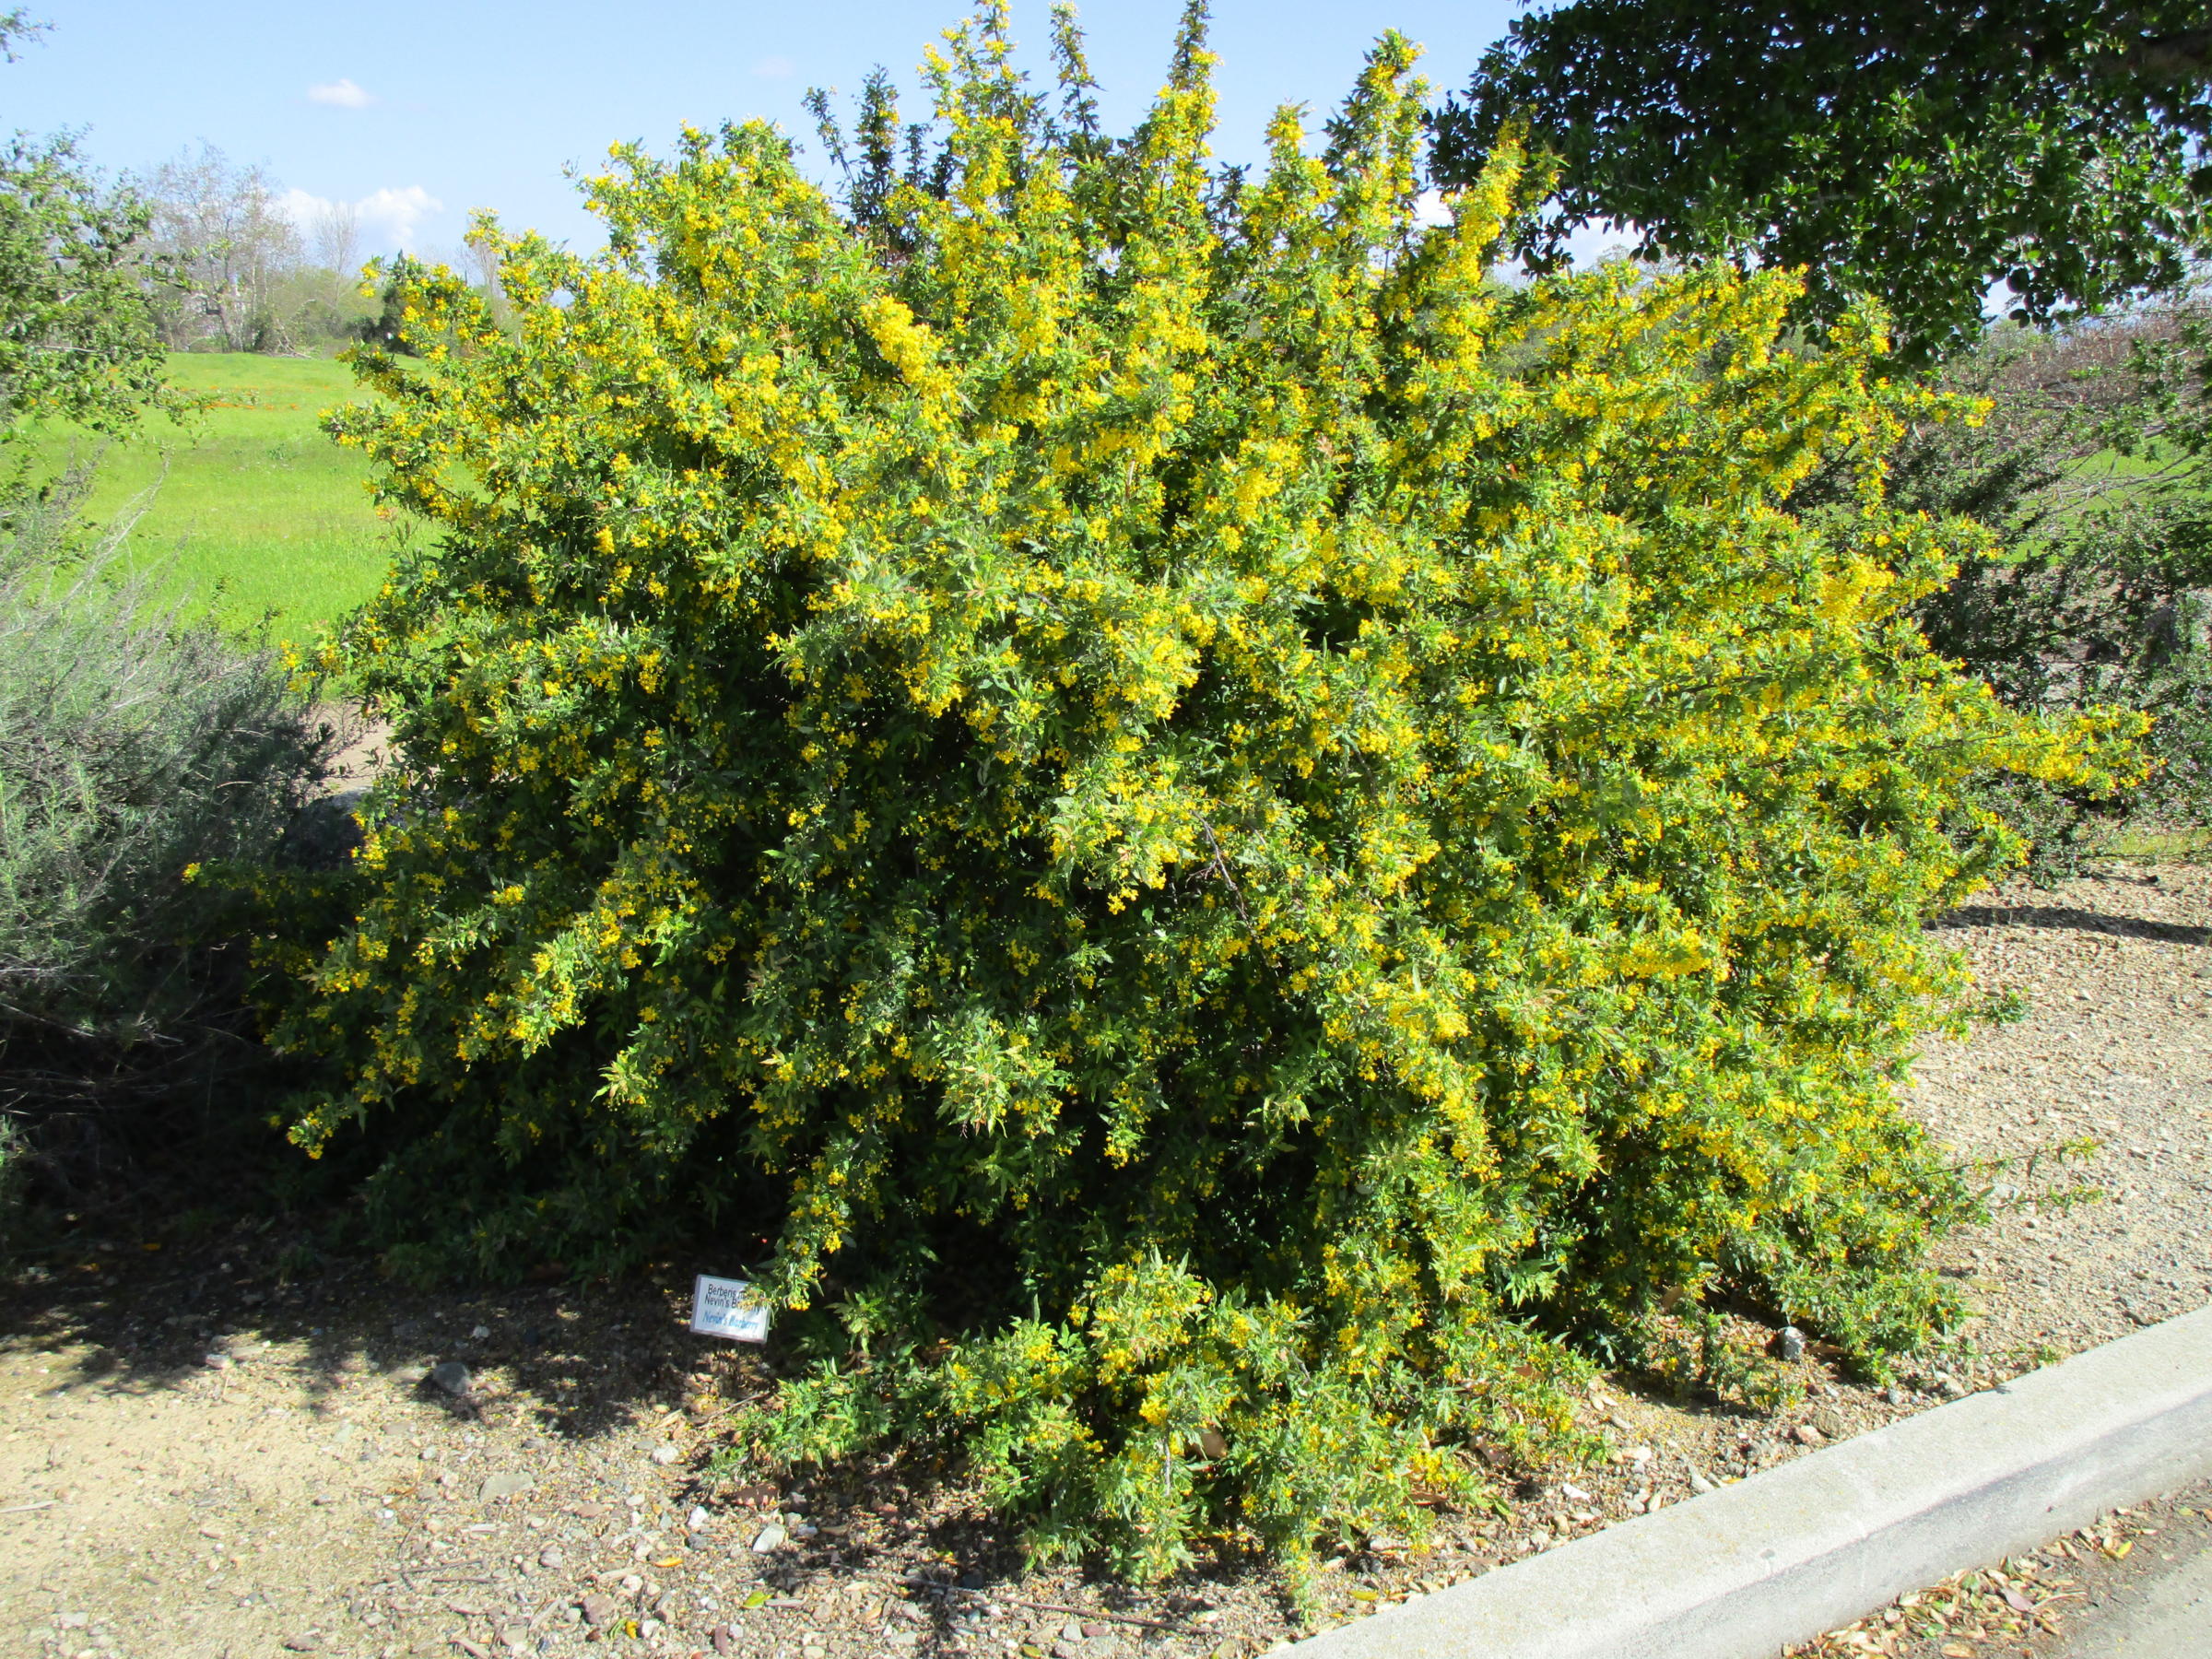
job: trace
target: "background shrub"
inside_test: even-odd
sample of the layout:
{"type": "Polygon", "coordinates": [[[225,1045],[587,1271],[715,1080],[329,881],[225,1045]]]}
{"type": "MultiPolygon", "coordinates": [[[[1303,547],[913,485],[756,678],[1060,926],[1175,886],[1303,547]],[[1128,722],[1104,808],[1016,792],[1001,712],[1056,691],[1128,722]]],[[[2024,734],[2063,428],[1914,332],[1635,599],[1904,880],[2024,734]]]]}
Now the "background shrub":
{"type": "Polygon", "coordinates": [[[1891,1092],[1952,981],[1921,928],[2018,846],[1964,792],[1991,769],[2096,786],[2121,762],[2121,717],[2055,727],[2017,716],[1930,653],[1911,617],[1978,531],[1887,503],[1878,462],[1908,419],[1944,418],[1942,399],[1887,379],[1877,324],[1853,315],[1816,355],[1778,349],[1788,276],[1609,271],[1509,292],[1484,276],[1523,184],[1509,144],[1441,229],[1416,226],[1421,89],[1403,40],[1383,41],[1316,157],[1286,110],[1262,179],[1208,173],[1209,74],[1193,8],[1163,97],[1127,140],[1100,135],[1065,18],[1056,108],[1013,74],[994,13],[932,61],[942,148],[894,171],[888,89],[875,92],[848,213],[759,124],[686,135],[673,161],[626,149],[590,192],[610,231],[599,256],[500,240],[512,336],[457,276],[412,273],[403,311],[419,361],[361,354],[384,404],[336,420],[378,465],[386,499],[434,524],[331,653],[394,724],[398,766],[371,794],[346,928],[282,965],[306,987],[283,1041],[333,1057],[347,1082],[303,1108],[296,1138],[317,1150],[361,1127],[389,1148],[371,1202],[404,1267],[610,1266],[701,1224],[773,1297],[793,1378],[745,1454],[826,1460],[887,1439],[953,1452],[1041,1551],[1104,1547],[1124,1571],[1165,1572],[1208,1536],[1301,1552],[1324,1533],[1418,1524],[1418,1502],[1478,1488],[1477,1444],[1562,1445],[1578,1341],[1632,1355],[1656,1307],[1724,1288],[1762,1298],[1877,1370],[1954,1311],[1919,1250],[1971,1205],[1891,1092]],[[1853,488],[1800,516],[1789,496],[1830,455],[1857,456],[1853,488]]]}
{"type": "Polygon", "coordinates": [[[269,860],[317,778],[324,744],[276,663],[158,604],[151,581],[122,574],[116,551],[129,521],[95,534],[77,516],[86,479],[80,472],[0,502],[0,1194],[76,1206],[142,1189],[181,1143],[237,1118],[240,1077],[264,1068],[247,994],[240,899],[188,879],[195,863],[269,860]]]}
{"type": "MultiPolygon", "coordinates": [[[[1958,574],[1922,601],[1917,616],[1932,644],[2015,709],[2041,715],[2101,705],[2136,711],[2153,722],[2144,746],[2153,765],[2134,787],[2113,793],[2002,774],[1986,779],[1977,792],[2030,842],[2030,873],[2042,881],[2067,875],[2128,829],[2199,830],[2212,824],[2212,482],[2206,471],[2206,312],[2195,291],[2054,335],[1999,328],[1974,351],[1943,367],[1935,383],[1976,402],[1975,420],[1916,423],[1888,460],[1892,501],[1936,516],[1969,514],[1994,535],[1964,546],[1958,574]]],[[[1798,490],[1798,508],[1848,496],[1855,474],[1841,456],[1798,490]]]]}

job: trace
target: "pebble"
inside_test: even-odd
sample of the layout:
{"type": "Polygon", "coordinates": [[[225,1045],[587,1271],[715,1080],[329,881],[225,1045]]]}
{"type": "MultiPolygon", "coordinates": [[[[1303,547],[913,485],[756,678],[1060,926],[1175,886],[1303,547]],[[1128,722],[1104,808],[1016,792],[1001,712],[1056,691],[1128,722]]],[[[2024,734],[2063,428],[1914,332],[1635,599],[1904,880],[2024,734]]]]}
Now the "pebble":
{"type": "Polygon", "coordinates": [[[663,1466],[672,1465],[677,1462],[680,1454],[676,1446],[664,1444],[656,1447],[649,1453],[651,1461],[656,1465],[663,1466]]]}
{"type": "Polygon", "coordinates": [[[1797,1425],[1791,1431],[1793,1437],[1800,1443],[1806,1446],[1819,1445],[1828,1438],[1818,1428],[1808,1422],[1797,1425]]]}
{"type": "Polygon", "coordinates": [[[1065,1642],[1079,1642],[1085,1638],[1085,1632],[1079,1621],[1071,1618],[1065,1622],[1059,1632],[1059,1641],[1065,1642]]]}
{"type": "Polygon", "coordinates": [[[319,1653],[324,1644],[319,1631],[310,1630],[286,1639],[281,1645],[288,1651],[298,1653],[319,1653]]]}
{"type": "Polygon", "coordinates": [[[693,1506],[687,1518],[687,1529],[693,1532],[704,1531],[709,1525],[711,1521],[710,1512],[702,1506],[693,1506]]]}
{"type": "Polygon", "coordinates": [[[557,1570],[564,1566],[564,1557],[559,1547],[549,1547],[538,1552],[537,1561],[540,1566],[551,1570],[557,1570]]]}
{"type": "Polygon", "coordinates": [[[429,1379],[436,1387],[452,1395],[458,1397],[467,1394],[472,1380],[468,1367],[458,1360],[447,1360],[438,1364],[429,1371],[429,1379]]]}
{"type": "Polygon", "coordinates": [[[1824,1407],[1812,1412],[1810,1419],[1812,1424],[1822,1435],[1831,1440],[1845,1438],[1849,1431],[1849,1426],[1839,1411],[1830,1407],[1824,1407]]]}
{"type": "Polygon", "coordinates": [[[1715,1485],[1708,1477],[1694,1467],[1689,1471],[1688,1483],[1693,1493],[1701,1494],[1715,1490],[1715,1485]]]}
{"type": "Polygon", "coordinates": [[[1779,1334],[1776,1342],[1776,1352],[1781,1359],[1787,1362],[1795,1362],[1804,1357],[1806,1340],[1804,1333],[1794,1325],[1785,1325],[1779,1334]]]}
{"type": "Polygon", "coordinates": [[[755,1553],[768,1553],[779,1547],[785,1543],[788,1535],[782,1525],[771,1524],[763,1527],[754,1541],[751,1547],[755,1553]]]}
{"type": "Polygon", "coordinates": [[[605,1627],[616,1618],[619,1610],[619,1603],[612,1596],[601,1593],[584,1596],[578,1605],[586,1622],[594,1628],[605,1627]]]}
{"type": "Polygon", "coordinates": [[[1062,1640],[1054,1642],[1050,1651],[1053,1659],[1086,1659],[1081,1640],[1073,1641],[1062,1640]]]}
{"type": "Polygon", "coordinates": [[[233,1368],[235,1361],[227,1354],[212,1352],[205,1356],[203,1363],[207,1369],[218,1371],[226,1371],[233,1368]]]}
{"type": "Polygon", "coordinates": [[[473,1327],[471,1334],[472,1340],[479,1340],[488,1338],[491,1333],[488,1326],[478,1324],[473,1327]]]}
{"type": "Polygon", "coordinates": [[[517,1471],[503,1471],[488,1476],[479,1487],[478,1495],[479,1501],[489,1501],[520,1496],[531,1490],[534,1483],[529,1476],[517,1471]]]}
{"type": "Polygon", "coordinates": [[[1559,1489],[1561,1496],[1571,1501],[1586,1503],[1592,1500],[1592,1493],[1570,1481],[1563,1481],[1559,1489]]]}

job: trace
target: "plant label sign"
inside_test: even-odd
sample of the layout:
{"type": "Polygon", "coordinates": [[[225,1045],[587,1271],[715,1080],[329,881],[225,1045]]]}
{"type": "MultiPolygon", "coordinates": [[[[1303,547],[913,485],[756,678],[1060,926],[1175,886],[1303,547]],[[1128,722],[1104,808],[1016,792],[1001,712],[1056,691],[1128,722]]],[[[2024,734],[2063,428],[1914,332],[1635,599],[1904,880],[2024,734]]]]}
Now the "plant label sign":
{"type": "Polygon", "coordinates": [[[701,1275],[696,1277],[690,1330],[695,1334],[763,1344],[768,1336],[769,1307],[758,1298],[748,1281],[701,1275]]]}

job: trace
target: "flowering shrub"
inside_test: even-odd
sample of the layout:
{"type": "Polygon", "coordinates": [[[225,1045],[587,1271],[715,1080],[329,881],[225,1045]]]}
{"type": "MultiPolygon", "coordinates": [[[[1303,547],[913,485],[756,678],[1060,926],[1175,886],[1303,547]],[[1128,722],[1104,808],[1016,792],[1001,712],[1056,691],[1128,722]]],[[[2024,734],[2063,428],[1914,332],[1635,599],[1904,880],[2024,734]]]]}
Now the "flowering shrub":
{"type": "Polygon", "coordinates": [[[1927,400],[1883,379],[1878,327],[1858,319],[1812,355],[1776,348],[1791,276],[1606,272],[1511,291],[1484,276],[1521,185],[1511,146],[1436,229],[1415,220],[1420,92],[1404,41],[1383,40],[1316,158],[1286,111],[1265,177],[1236,187],[1208,173],[1209,59],[1188,25],[1167,88],[1126,142],[1094,132],[1077,41],[1063,29],[1064,112],[1026,88],[992,16],[934,60],[944,162],[898,178],[872,139],[856,218],[806,180],[766,127],[688,134],[671,162],[626,149],[591,190],[610,238],[597,256],[501,241],[513,338],[448,274],[411,272],[406,320],[423,360],[361,359],[385,403],[336,422],[379,465],[386,497],[435,525],[332,652],[394,721],[401,764],[368,804],[352,924],[312,957],[285,1041],[337,1055],[349,1080],[298,1124],[311,1149],[362,1123],[394,1142],[375,1200],[419,1267],[461,1243],[488,1270],[524,1252],[604,1265],[707,1215],[775,1300],[794,1381],[752,1428],[755,1456],[832,1459],[890,1438],[947,1445],[1045,1551],[1105,1546],[1127,1571],[1168,1571],[1205,1536],[1253,1538],[1288,1554],[1479,1488],[1476,1447],[1559,1444],[1578,1338],[1628,1349],[1660,1302],[1726,1286],[1764,1297],[1876,1367],[1949,1311],[1916,1253],[1971,1203],[1891,1100],[1895,1073],[1950,982],[1920,924],[2009,853],[2001,830],[1961,817],[1959,781],[1992,765],[2078,779],[2116,764],[2110,734],[2030,725],[1931,657],[1901,612],[1943,576],[1955,527],[1890,512],[1873,472],[1852,504],[1801,523],[1777,502],[1823,454],[1880,443],[1927,400]]]}

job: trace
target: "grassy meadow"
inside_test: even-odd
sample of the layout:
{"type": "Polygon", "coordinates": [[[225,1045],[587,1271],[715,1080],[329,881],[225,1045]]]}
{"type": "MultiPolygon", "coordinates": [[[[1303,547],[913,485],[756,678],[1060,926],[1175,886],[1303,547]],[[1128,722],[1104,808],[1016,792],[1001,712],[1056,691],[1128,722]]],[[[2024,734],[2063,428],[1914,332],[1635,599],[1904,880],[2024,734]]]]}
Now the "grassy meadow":
{"type": "MultiPolygon", "coordinates": [[[[92,512],[106,519],[147,500],[128,546],[134,564],[162,568],[169,587],[233,628],[253,629],[267,618],[274,639],[305,644],[325,625],[374,592],[386,569],[392,532],[377,516],[365,487],[368,470],[361,456],[339,450],[318,428],[321,412],[361,395],[346,366],[329,359],[287,359],[251,354],[178,353],[169,359],[171,383],[209,402],[204,412],[181,426],[157,419],[133,439],[100,449],[92,512]]],[[[57,430],[42,441],[49,465],[97,451],[97,441],[57,430]]]]}

